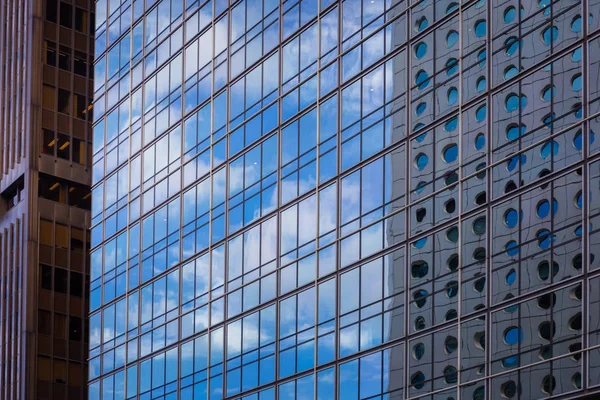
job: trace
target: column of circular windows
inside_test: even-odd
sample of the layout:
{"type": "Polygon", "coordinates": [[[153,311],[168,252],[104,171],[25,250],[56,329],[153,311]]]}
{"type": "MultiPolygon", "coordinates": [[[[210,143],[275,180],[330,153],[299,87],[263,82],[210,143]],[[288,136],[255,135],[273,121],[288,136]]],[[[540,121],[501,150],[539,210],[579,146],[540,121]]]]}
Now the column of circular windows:
{"type": "MultiPolygon", "coordinates": [[[[411,200],[415,201],[437,190],[447,189],[411,207],[411,233],[415,233],[456,215],[458,211],[458,161],[461,156],[458,131],[459,117],[452,117],[441,126],[419,134],[412,140],[413,168],[411,172],[411,200]]],[[[458,270],[460,263],[458,247],[459,229],[455,226],[414,242],[410,248],[411,301],[410,310],[411,330],[419,331],[433,325],[456,318],[459,307],[457,301],[460,288],[458,281],[458,270]]],[[[459,53],[454,50],[460,48],[458,27],[449,23],[439,28],[435,38],[445,35],[443,40],[435,40],[436,57],[443,57],[444,52],[448,55],[440,72],[423,69],[424,61],[433,54],[434,38],[430,35],[413,46],[413,53],[418,62],[413,62],[416,86],[413,92],[413,130],[417,131],[436,118],[457,108],[459,98],[458,63],[459,53]],[[433,85],[434,98],[426,93],[433,85]]],[[[411,363],[421,366],[411,376],[411,390],[420,393],[438,389],[445,384],[452,385],[457,383],[457,365],[432,364],[430,357],[423,365],[424,354],[433,350],[433,344],[415,340],[411,363]]],[[[485,149],[485,130],[477,126],[472,138],[476,153],[485,149]]],[[[486,20],[475,19],[472,35],[476,38],[486,37],[486,20]]],[[[471,110],[478,125],[484,125],[486,118],[485,104],[471,110]]],[[[485,54],[480,48],[474,59],[476,69],[484,70],[485,54]]],[[[447,349],[450,354],[455,351],[456,333],[447,338],[447,349]]],[[[485,286],[485,279],[478,277],[473,281],[468,282],[482,292],[485,286]]],[[[481,235],[485,229],[481,227],[484,217],[475,223],[475,232],[470,230],[470,235],[481,235]]],[[[474,78],[480,91],[484,90],[486,82],[484,75],[474,78]]],[[[485,252],[476,247],[475,255],[481,259],[485,258],[485,252]]],[[[426,23],[424,19],[417,19],[417,30],[426,23]]],[[[484,3],[480,2],[472,8],[475,14],[484,3]]],[[[474,155],[468,159],[476,161],[478,156],[474,155]]],[[[448,11],[452,11],[455,5],[449,5],[448,11]]]]}
{"type": "MultiPolygon", "coordinates": [[[[507,194],[550,173],[569,166],[581,159],[581,128],[577,125],[581,117],[580,79],[581,73],[580,48],[560,60],[546,66],[495,96],[494,121],[493,160],[499,164],[494,170],[494,197],[507,194]]],[[[581,226],[582,216],[576,201],[568,201],[569,197],[576,198],[581,187],[580,170],[509,200],[492,209],[493,236],[492,240],[493,302],[511,301],[516,296],[579,273],[581,241],[577,226],[581,226]]],[[[567,296],[567,289],[559,291],[563,299],[560,310],[553,305],[556,294],[543,296],[526,304],[513,304],[493,315],[494,341],[492,373],[509,370],[580,348],[581,332],[581,299],[576,285],[567,296]]],[[[566,25],[564,16],[556,18],[550,24],[538,15],[549,16],[549,4],[540,4],[541,12],[521,7],[521,15],[517,17],[517,7],[512,5],[505,8],[501,19],[509,26],[515,19],[540,21],[536,32],[540,32],[538,50],[531,49],[515,36],[504,40],[504,52],[497,52],[496,83],[511,79],[531,64],[518,56],[526,51],[535,61],[537,54],[549,53],[555,49],[577,37],[577,29],[561,38],[561,32],[566,25]]],[[[510,399],[516,396],[535,397],[582,387],[577,356],[561,360],[561,375],[553,374],[551,364],[546,364],[538,370],[521,369],[519,374],[512,373],[492,380],[493,392],[510,399]]],[[[578,10],[561,10],[559,5],[554,11],[568,15],[578,10]]]]}

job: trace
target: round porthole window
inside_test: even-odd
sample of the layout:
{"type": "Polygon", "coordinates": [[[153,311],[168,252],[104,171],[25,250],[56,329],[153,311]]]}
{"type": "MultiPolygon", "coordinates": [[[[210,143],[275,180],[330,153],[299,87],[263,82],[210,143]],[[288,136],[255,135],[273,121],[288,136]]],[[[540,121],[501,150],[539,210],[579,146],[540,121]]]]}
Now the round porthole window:
{"type": "Polygon", "coordinates": [[[518,327],[513,326],[505,330],[503,336],[504,340],[507,345],[514,345],[522,341],[524,337],[524,335],[523,330],[518,327]]]}
{"type": "Polygon", "coordinates": [[[452,163],[456,161],[458,156],[458,147],[456,144],[452,144],[445,147],[442,154],[443,160],[447,163],[452,163]]]}
{"type": "Polygon", "coordinates": [[[420,59],[426,54],[427,50],[427,46],[424,42],[420,42],[414,47],[415,57],[418,59],[420,59]]]}
{"type": "Polygon", "coordinates": [[[516,10],[514,6],[509,6],[511,7],[507,7],[504,12],[504,21],[505,23],[509,23],[513,21],[515,19],[516,15],[516,10]]]}

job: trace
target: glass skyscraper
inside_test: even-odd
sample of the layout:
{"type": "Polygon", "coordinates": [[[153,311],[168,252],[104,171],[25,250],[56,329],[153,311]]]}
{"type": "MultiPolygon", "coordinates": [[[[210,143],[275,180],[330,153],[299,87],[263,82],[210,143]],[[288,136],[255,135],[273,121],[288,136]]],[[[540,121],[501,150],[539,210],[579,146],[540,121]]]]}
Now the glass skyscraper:
{"type": "Polygon", "coordinates": [[[250,400],[299,399],[511,399],[566,398],[600,393],[600,142],[593,132],[600,132],[600,0],[403,1],[389,0],[201,0],[101,0],[96,3],[89,380],[89,399],[239,399],[250,400]]]}

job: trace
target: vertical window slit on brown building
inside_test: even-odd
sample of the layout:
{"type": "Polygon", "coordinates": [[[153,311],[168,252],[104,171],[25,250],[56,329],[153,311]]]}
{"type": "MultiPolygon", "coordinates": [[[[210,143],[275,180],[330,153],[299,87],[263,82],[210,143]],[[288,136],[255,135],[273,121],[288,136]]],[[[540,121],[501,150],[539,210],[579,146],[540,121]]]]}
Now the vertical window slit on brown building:
{"type": "Polygon", "coordinates": [[[60,25],[61,25],[67,28],[72,28],[72,16],[73,12],[72,7],[71,5],[63,2],[60,2],[60,25]]]}
{"type": "Polygon", "coordinates": [[[74,58],[74,67],[73,69],[75,74],[85,77],[87,72],[87,62],[86,60],[87,58],[85,54],[77,51],[75,51],[74,58]]]}
{"type": "Polygon", "coordinates": [[[51,22],[56,23],[57,21],[57,16],[58,12],[57,7],[57,0],[46,0],[46,19],[51,22]]]}
{"type": "Polygon", "coordinates": [[[82,140],[75,138],[73,138],[72,155],[72,161],[80,164],[85,165],[85,142],[82,140]]]}
{"type": "Polygon", "coordinates": [[[55,87],[51,86],[52,85],[43,84],[42,99],[42,104],[44,108],[54,111],[56,108],[56,101],[55,97],[56,91],[55,87]]]}
{"type": "Polygon", "coordinates": [[[54,288],[56,292],[64,294],[67,294],[67,287],[68,287],[67,283],[68,271],[60,268],[54,268],[55,273],[54,275],[55,279],[54,284],[54,288]]]}
{"type": "Polygon", "coordinates": [[[47,265],[41,265],[40,268],[40,285],[42,289],[48,290],[52,290],[52,267],[47,265]]]}
{"type": "Polygon", "coordinates": [[[82,337],[82,323],[81,318],[70,316],[69,319],[69,340],[76,341],[81,341],[82,337]]]}
{"type": "Polygon", "coordinates": [[[58,112],[60,112],[66,114],[70,114],[70,106],[69,108],[70,100],[70,93],[68,90],[62,89],[59,88],[58,95],[58,112]]]}
{"type": "Polygon", "coordinates": [[[54,155],[54,151],[56,142],[55,138],[54,133],[53,131],[47,129],[43,129],[42,140],[41,152],[44,154],[54,155]]]}
{"type": "Polygon", "coordinates": [[[67,135],[59,133],[57,139],[57,156],[64,159],[69,160],[70,142],[70,137],[67,135]]]}
{"type": "Polygon", "coordinates": [[[46,40],[44,41],[45,51],[45,56],[44,63],[48,65],[55,66],[56,66],[56,44],[53,42],[46,40]]]}
{"type": "Polygon", "coordinates": [[[81,94],[73,93],[73,103],[74,109],[73,113],[76,117],[84,120],[87,112],[87,107],[86,96],[81,94]]]}
{"type": "Polygon", "coordinates": [[[66,71],[70,71],[71,69],[70,57],[71,49],[65,46],[60,46],[59,57],[59,68],[66,71]]]}
{"type": "Polygon", "coordinates": [[[76,7],[75,12],[75,29],[79,32],[83,33],[87,33],[88,31],[88,12],[80,8],[76,7]]]}
{"type": "Polygon", "coordinates": [[[70,294],[71,296],[82,297],[83,295],[83,284],[82,280],[83,278],[82,274],[75,272],[71,271],[70,274],[70,294]]]}

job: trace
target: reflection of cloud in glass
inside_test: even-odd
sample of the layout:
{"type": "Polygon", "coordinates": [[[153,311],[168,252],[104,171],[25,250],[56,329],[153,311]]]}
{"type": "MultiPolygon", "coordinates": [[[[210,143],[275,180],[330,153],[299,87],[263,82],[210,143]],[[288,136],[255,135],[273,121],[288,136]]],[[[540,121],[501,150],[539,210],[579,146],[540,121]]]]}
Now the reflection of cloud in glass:
{"type": "Polygon", "coordinates": [[[212,279],[211,288],[214,289],[223,285],[224,283],[224,266],[225,264],[224,259],[224,255],[225,247],[226,246],[222,245],[212,250],[212,279]]]}
{"type": "MultiPolygon", "coordinates": [[[[214,52],[217,56],[227,47],[228,43],[228,16],[226,15],[215,23],[215,47],[214,45],[215,50],[214,52]]],[[[200,51],[201,53],[208,50],[210,49],[204,49],[203,46],[200,46],[200,51]]],[[[211,54],[210,52],[207,54],[211,54]]]]}
{"type": "MultiPolygon", "coordinates": [[[[354,352],[357,348],[358,338],[359,338],[357,329],[341,329],[339,336],[339,344],[341,349],[340,351],[344,350],[348,350],[354,352]]],[[[345,354],[349,354],[346,351],[345,354]]]]}

